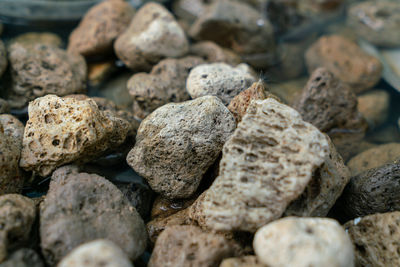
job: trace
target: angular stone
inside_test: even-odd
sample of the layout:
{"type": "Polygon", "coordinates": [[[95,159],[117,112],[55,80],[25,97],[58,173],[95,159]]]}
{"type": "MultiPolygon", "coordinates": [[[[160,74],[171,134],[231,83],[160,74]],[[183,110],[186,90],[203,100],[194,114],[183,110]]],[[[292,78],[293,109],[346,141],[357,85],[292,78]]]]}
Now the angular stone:
{"type": "Polygon", "coordinates": [[[124,142],[129,129],[129,125],[127,121],[103,112],[99,110],[97,104],[92,100],[78,100],[71,98],[61,98],[54,95],[47,95],[47,96],[39,98],[30,103],[28,108],[29,118],[24,134],[23,147],[21,154],[20,166],[27,170],[33,170],[41,176],[46,176],[59,166],[75,161],[85,162],[99,156],[111,148],[124,142]]]}
{"type": "Polygon", "coordinates": [[[339,223],[334,220],[326,218],[307,218],[287,217],[268,224],[258,230],[254,238],[253,244],[255,252],[259,261],[268,266],[297,266],[301,267],[312,266],[330,266],[347,267],[354,266],[354,257],[353,246],[350,239],[339,223]]]}
{"type": "Polygon", "coordinates": [[[359,93],[373,87],[381,78],[382,65],[378,59],[365,53],[357,44],[350,40],[338,35],[332,35],[328,36],[323,36],[308,49],[305,55],[307,65],[309,72],[312,72],[319,67],[324,67],[352,89],[355,93],[359,93]]]}
{"type": "Polygon", "coordinates": [[[241,59],[239,55],[229,49],[221,47],[215,43],[210,41],[204,41],[193,44],[190,48],[190,54],[201,57],[209,63],[213,63],[222,62],[231,65],[235,66],[241,63],[241,59]]]}
{"type": "Polygon", "coordinates": [[[207,96],[177,104],[171,103],[157,109],[143,120],[137,133],[135,147],[128,153],[127,162],[133,169],[146,179],[153,190],[169,198],[185,198],[191,196],[196,190],[204,174],[217,158],[221,151],[223,145],[232,133],[235,127],[234,117],[218,98],[213,96],[207,96]]]}
{"type": "Polygon", "coordinates": [[[224,63],[215,63],[211,64],[206,64],[200,65],[192,69],[187,79],[186,87],[188,92],[192,98],[196,98],[207,95],[213,95],[219,97],[225,105],[228,105],[233,98],[235,96],[252,85],[256,80],[254,73],[247,64],[241,64],[235,67],[233,67],[224,63]]]}
{"type": "Polygon", "coordinates": [[[184,32],[172,15],[166,8],[159,4],[152,2],[146,4],[138,10],[126,31],[121,35],[117,39],[114,46],[117,56],[130,68],[136,71],[146,71],[150,70],[152,66],[158,63],[161,59],[169,57],[174,58],[180,57],[188,53],[189,45],[184,32]]]}
{"type": "Polygon", "coordinates": [[[54,265],[73,249],[81,244],[98,239],[108,239],[120,247],[133,260],[139,257],[146,247],[147,237],[144,223],[141,217],[118,188],[104,178],[95,174],[79,173],[76,167],[66,166],[54,171],[49,190],[44,201],[41,206],[40,215],[40,234],[42,251],[48,265],[54,265]]]}
{"type": "Polygon", "coordinates": [[[129,3],[121,0],[107,0],[99,3],[88,10],[78,26],[70,35],[69,39],[68,50],[85,56],[89,56],[105,54],[112,52],[113,44],[114,40],[126,30],[134,14],[134,10],[129,3]]]}
{"type": "Polygon", "coordinates": [[[367,121],[369,126],[371,129],[381,125],[387,120],[389,114],[390,100],[390,95],[387,91],[383,90],[374,90],[362,95],[358,97],[358,110],[364,117],[367,121]]]}
{"type": "Polygon", "coordinates": [[[300,114],[292,108],[278,102],[274,99],[270,99],[253,101],[248,108],[246,114],[231,137],[224,146],[219,175],[209,189],[203,193],[191,207],[189,216],[198,222],[200,226],[217,230],[236,230],[254,232],[260,227],[271,221],[281,217],[289,203],[301,195],[310,181],[315,170],[323,164],[329,153],[328,138],[312,125],[302,120],[300,114]]]}
{"type": "Polygon", "coordinates": [[[179,59],[166,59],[161,61],[155,66],[154,66],[149,74],[145,73],[138,73],[132,76],[128,81],[127,86],[129,93],[133,98],[133,111],[136,117],[143,119],[157,108],[171,102],[181,102],[191,99],[186,89],[186,80],[191,69],[200,64],[205,63],[200,57],[192,57],[192,56],[179,59]]]}

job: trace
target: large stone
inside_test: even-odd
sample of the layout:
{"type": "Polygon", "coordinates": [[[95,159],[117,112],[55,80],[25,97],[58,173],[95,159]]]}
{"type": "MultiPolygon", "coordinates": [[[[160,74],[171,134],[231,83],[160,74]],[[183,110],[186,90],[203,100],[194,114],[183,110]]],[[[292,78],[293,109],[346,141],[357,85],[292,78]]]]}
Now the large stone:
{"type": "Polygon", "coordinates": [[[127,157],[128,164],[137,172],[148,181],[153,190],[169,198],[183,198],[191,196],[196,190],[204,174],[217,158],[221,151],[223,145],[232,133],[235,127],[235,122],[233,116],[217,97],[207,96],[177,104],[173,103],[162,106],[145,118],[140,125],[136,138],[136,144],[127,157]]]}
{"type": "Polygon", "coordinates": [[[117,56],[130,68],[136,71],[146,71],[150,70],[152,66],[156,64],[162,59],[168,57],[176,58],[185,55],[188,51],[189,45],[184,32],[172,15],[166,8],[159,4],[152,2],[146,4],[138,10],[126,31],[121,35],[117,39],[114,46],[117,56]]]}
{"type": "Polygon", "coordinates": [[[48,192],[40,210],[40,234],[42,251],[48,265],[54,265],[73,249],[81,244],[98,239],[108,239],[120,247],[132,260],[138,258],[143,252],[146,246],[147,238],[144,222],[135,209],[117,187],[104,178],[95,174],[79,173],[76,167],[66,166],[54,171],[48,192]]]}
{"type": "Polygon", "coordinates": [[[304,218],[288,217],[268,224],[258,230],[254,238],[253,244],[256,255],[259,261],[271,267],[280,266],[296,266],[300,267],[315,266],[326,266],[349,267],[354,266],[354,256],[353,247],[350,239],[339,223],[334,220],[325,218],[304,218]]]}
{"type": "Polygon", "coordinates": [[[75,161],[86,162],[101,155],[109,149],[124,142],[129,129],[129,123],[121,118],[114,117],[112,113],[108,113],[100,111],[96,103],[91,99],[79,100],[72,98],[61,98],[54,95],[47,95],[47,96],[39,98],[30,103],[28,108],[29,118],[25,130],[21,155],[20,166],[27,170],[33,170],[41,176],[46,176],[59,166],[75,161]]]}
{"type": "Polygon", "coordinates": [[[209,189],[203,193],[191,207],[189,216],[198,222],[200,226],[217,230],[237,230],[254,232],[261,226],[282,216],[289,203],[299,197],[303,192],[312,178],[314,171],[323,164],[329,153],[328,138],[312,125],[302,120],[301,115],[293,109],[270,98],[270,99],[253,101],[248,108],[246,114],[231,137],[224,146],[219,175],[209,189]]]}

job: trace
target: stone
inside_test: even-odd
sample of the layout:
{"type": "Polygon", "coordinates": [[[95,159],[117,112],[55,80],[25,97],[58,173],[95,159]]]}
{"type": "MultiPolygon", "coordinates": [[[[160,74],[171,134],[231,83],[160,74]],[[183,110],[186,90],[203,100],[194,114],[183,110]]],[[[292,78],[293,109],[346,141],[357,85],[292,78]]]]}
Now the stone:
{"type": "Polygon", "coordinates": [[[44,44],[38,44],[26,45],[17,42],[11,45],[8,49],[12,80],[11,92],[8,99],[9,103],[12,108],[22,108],[30,101],[42,96],[49,94],[54,94],[61,96],[81,92],[86,88],[86,64],[84,59],[81,55],[68,54],[66,51],[56,47],[44,44]]]}
{"type": "Polygon", "coordinates": [[[189,56],[179,59],[165,59],[161,61],[153,67],[151,73],[138,73],[133,75],[128,81],[127,86],[130,95],[133,99],[133,112],[137,118],[143,119],[157,108],[171,102],[181,102],[191,99],[186,89],[186,80],[191,69],[204,62],[201,58],[189,56]]]}
{"type": "Polygon", "coordinates": [[[256,256],[250,255],[248,256],[239,257],[233,258],[227,258],[223,260],[219,267],[266,267],[266,265],[262,264],[257,258],[256,256]]]}
{"type": "Polygon", "coordinates": [[[112,242],[104,239],[100,239],[80,245],[73,250],[66,256],[61,260],[57,267],[78,267],[76,266],[95,267],[101,266],[108,267],[133,267],[128,257],[124,253],[121,249],[112,242]]]}
{"type": "Polygon", "coordinates": [[[130,69],[137,71],[146,71],[150,70],[152,66],[158,63],[161,59],[169,57],[176,58],[183,56],[188,52],[189,46],[188,41],[183,30],[176,21],[172,14],[164,7],[158,3],[150,2],[141,7],[135,15],[126,31],[118,37],[115,43],[114,48],[117,55],[130,69]]]}
{"type": "Polygon", "coordinates": [[[0,39],[0,77],[2,76],[6,69],[8,64],[7,56],[7,52],[4,44],[0,39]]]}
{"type": "Polygon", "coordinates": [[[259,229],[255,235],[253,245],[256,255],[260,262],[272,267],[277,266],[339,266],[343,267],[354,266],[354,256],[353,247],[350,239],[339,223],[332,219],[324,218],[307,218],[287,217],[268,224],[259,229]]]}
{"type": "Polygon", "coordinates": [[[362,95],[357,98],[358,102],[358,110],[368,122],[369,128],[373,129],[383,124],[387,119],[389,115],[390,100],[390,96],[388,92],[384,90],[373,90],[362,95]]]}
{"type": "Polygon", "coordinates": [[[225,144],[220,165],[219,175],[209,189],[204,192],[190,208],[189,216],[198,223],[201,227],[224,231],[234,230],[254,232],[259,228],[269,222],[280,218],[288,205],[302,194],[311,180],[315,170],[322,165],[329,154],[328,138],[312,125],[302,120],[301,115],[293,109],[269,97],[268,99],[252,101],[245,115],[233,134],[225,144]]]}
{"type": "Polygon", "coordinates": [[[180,211],[185,209],[191,205],[196,200],[197,196],[195,194],[194,196],[188,199],[182,199],[172,200],[165,198],[161,196],[157,196],[155,200],[154,201],[151,211],[151,217],[152,219],[159,218],[165,218],[170,216],[180,211]]]}
{"type": "Polygon", "coordinates": [[[0,267],[44,267],[44,264],[37,252],[32,249],[27,248],[23,248],[14,252],[10,255],[6,261],[0,264],[0,267]]]}
{"type": "Polygon", "coordinates": [[[164,230],[158,238],[156,242],[155,246],[148,265],[149,267],[168,266],[180,267],[187,266],[218,266],[223,259],[235,255],[235,249],[234,244],[225,238],[223,235],[203,232],[199,227],[193,226],[171,226],[164,230]]]}
{"type": "Polygon", "coordinates": [[[32,227],[36,217],[36,208],[34,202],[28,198],[18,194],[5,194],[0,196],[0,225],[2,226],[0,230],[0,263],[4,261],[7,257],[8,251],[18,248],[26,244],[30,236],[32,227]]]}
{"type": "Polygon", "coordinates": [[[328,132],[334,129],[357,129],[361,128],[366,130],[366,124],[362,116],[358,111],[357,106],[357,97],[349,87],[334,76],[331,72],[324,68],[317,68],[312,74],[301,95],[294,103],[294,108],[299,111],[304,120],[311,123],[323,132],[328,132]]]}
{"type": "Polygon", "coordinates": [[[230,49],[224,48],[211,41],[202,41],[191,45],[190,50],[190,54],[197,56],[202,58],[209,63],[213,63],[222,62],[230,65],[235,66],[241,63],[241,59],[239,55],[238,55],[230,49]]]}
{"type": "Polygon", "coordinates": [[[399,252],[400,243],[399,239],[400,233],[400,212],[396,211],[397,212],[369,215],[362,218],[357,218],[352,221],[347,222],[344,226],[355,246],[355,250],[356,266],[396,266],[400,265],[400,250],[399,252]]]}
{"type": "Polygon", "coordinates": [[[389,144],[384,144],[374,147],[363,152],[350,159],[350,160],[347,164],[351,172],[352,176],[354,176],[370,169],[372,169],[394,161],[400,158],[400,143],[387,143],[389,144]]]}
{"type": "Polygon", "coordinates": [[[358,36],[367,40],[374,45],[388,47],[400,47],[400,34],[397,29],[400,27],[400,3],[396,1],[366,1],[361,3],[356,3],[349,8],[347,22],[354,30],[358,36]]]}
{"type": "Polygon", "coordinates": [[[20,166],[26,170],[32,170],[42,177],[49,175],[55,169],[60,166],[74,161],[85,162],[89,161],[103,154],[112,147],[122,144],[125,140],[130,126],[128,122],[118,117],[114,117],[112,113],[108,113],[100,111],[96,103],[91,99],[83,100],[77,100],[73,98],[61,98],[54,95],[47,95],[47,96],[35,99],[28,105],[29,119],[26,126],[23,141],[23,145],[21,156],[20,166]]]}
{"type": "Polygon", "coordinates": [[[192,25],[189,32],[190,36],[197,40],[207,40],[212,41],[224,47],[229,47],[237,53],[241,55],[250,55],[266,53],[275,50],[275,44],[273,34],[273,29],[271,23],[262,15],[260,11],[246,3],[240,1],[218,0],[210,4],[198,19],[192,25]]]}
{"type": "Polygon", "coordinates": [[[144,222],[135,209],[117,187],[104,178],[95,174],[79,173],[76,167],[64,166],[55,171],[52,176],[48,193],[40,208],[40,235],[42,252],[47,264],[54,265],[76,247],[87,242],[98,239],[108,239],[123,249],[129,258],[133,260],[139,257],[146,248],[147,238],[144,222]]]}
{"type": "Polygon", "coordinates": [[[228,106],[228,108],[235,118],[237,123],[241,121],[243,116],[244,116],[248,107],[253,100],[263,100],[269,97],[275,98],[276,100],[280,101],[279,98],[268,92],[267,91],[266,84],[262,80],[258,80],[260,81],[254,83],[247,89],[241,92],[232,99],[228,106]]]}
{"type": "MultiPolygon", "coordinates": [[[[294,102],[299,98],[304,88],[308,81],[308,78],[304,77],[305,78],[301,78],[287,81],[278,83],[273,83],[269,84],[269,88],[270,92],[277,96],[286,104],[290,106],[293,106],[294,102]]],[[[268,77],[266,77],[266,78],[268,82],[268,77]]]]}
{"type": "Polygon", "coordinates": [[[22,134],[24,130],[23,124],[13,116],[8,114],[1,114],[0,117],[0,171],[0,195],[10,193],[21,193],[24,182],[24,176],[19,167],[19,163],[22,145],[22,134]]]}
{"type": "Polygon", "coordinates": [[[109,77],[115,72],[116,72],[117,68],[115,63],[114,60],[105,60],[107,61],[96,62],[92,62],[88,63],[88,79],[89,85],[93,86],[91,87],[101,86],[103,82],[106,82],[109,77]]]}
{"type": "Polygon", "coordinates": [[[366,53],[354,42],[338,35],[330,35],[328,36],[323,36],[316,41],[307,51],[305,55],[306,64],[310,73],[319,67],[324,67],[343,82],[349,86],[355,93],[359,93],[373,87],[381,78],[382,69],[382,65],[378,59],[366,53]]]}
{"type": "Polygon", "coordinates": [[[246,64],[241,64],[235,67],[229,65],[224,63],[214,63],[210,64],[203,64],[196,67],[191,70],[187,79],[186,86],[188,92],[193,99],[207,95],[211,95],[218,96],[226,106],[228,105],[233,98],[235,96],[252,85],[256,81],[256,77],[250,67],[246,64]]]}
{"type": "Polygon", "coordinates": [[[78,53],[84,56],[100,56],[103,54],[111,54],[113,47],[113,43],[127,28],[134,14],[134,10],[129,3],[121,0],[107,0],[99,3],[89,9],[82,19],[77,27],[72,32],[69,37],[68,51],[78,53]]]}
{"type": "Polygon", "coordinates": [[[400,197],[399,193],[400,187],[399,183],[400,175],[400,165],[398,161],[397,162],[383,165],[379,167],[367,170],[351,178],[350,182],[346,187],[340,199],[339,203],[341,210],[347,217],[351,219],[377,213],[383,213],[393,211],[400,210],[400,197]]]}
{"type": "Polygon", "coordinates": [[[218,157],[225,142],[235,129],[234,117],[218,98],[213,96],[207,96],[180,103],[170,103],[157,109],[144,119],[140,125],[136,138],[136,144],[127,156],[127,162],[138,174],[145,178],[154,191],[170,199],[190,197],[198,187],[203,175],[218,157]]]}
{"type": "Polygon", "coordinates": [[[21,34],[10,40],[9,46],[14,43],[19,43],[25,45],[46,44],[44,45],[52,46],[60,48],[62,48],[63,44],[63,42],[60,36],[51,32],[26,32],[28,33],[21,34]]]}
{"type": "Polygon", "coordinates": [[[202,14],[204,13],[206,8],[209,4],[213,2],[214,1],[194,0],[175,0],[177,1],[173,1],[172,9],[178,18],[180,18],[187,22],[191,24],[202,14]]]}
{"type": "Polygon", "coordinates": [[[0,114],[7,113],[11,112],[10,111],[10,108],[8,102],[5,100],[1,98],[0,99],[0,114]]]}

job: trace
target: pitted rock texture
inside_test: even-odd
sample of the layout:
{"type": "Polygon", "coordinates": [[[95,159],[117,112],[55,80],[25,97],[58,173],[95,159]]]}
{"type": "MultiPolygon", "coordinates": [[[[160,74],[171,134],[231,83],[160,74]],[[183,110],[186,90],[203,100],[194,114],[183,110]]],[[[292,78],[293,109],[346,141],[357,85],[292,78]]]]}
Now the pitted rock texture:
{"type": "Polygon", "coordinates": [[[28,32],[19,35],[9,41],[8,46],[9,46],[14,43],[19,43],[25,45],[45,44],[49,46],[53,46],[55,47],[62,48],[63,44],[63,42],[60,36],[51,32],[28,32]]]}
{"type": "Polygon", "coordinates": [[[333,143],[329,139],[329,155],[325,160],[324,164],[314,172],[311,180],[301,195],[289,205],[285,211],[284,216],[318,217],[325,217],[341,195],[345,187],[349,182],[351,177],[349,169],[344,163],[342,158],[338,153],[333,143]]]}
{"type": "Polygon", "coordinates": [[[386,144],[383,144],[364,151],[352,158],[350,160],[347,164],[351,172],[352,176],[357,175],[367,170],[379,167],[385,164],[394,162],[395,160],[400,159],[400,143],[390,143],[386,144]]]}
{"type": "Polygon", "coordinates": [[[201,57],[209,63],[223,62],[230,65],[234,66],[241,63],[241,59],[239,55],[238,55],[230,49],[224,48],[211,41],[203,41],[193,44],[190,48],[190,54],[201,57]]]}
{"type": "Polygon", "coordinates": [[[171,13],[166,8],[159,4],[152,2],[146,4],[138,10],[126,31],[121,35],[117,39],[114,46],[117,56],[130,68],[136,71],[146,71],[150,70],[152,66],[158,63],[161,59],[169,57],[176,58],[185,55],[189,49],[189,44],[184,32],[171,13]]]}
{"type": "Polygon", "coordinates": [[[362,95],[358,97],[358,109],[360,113],[364,116],[367,121],[369,126],[371,129],[379,126],[383,124],[387,119],[389,115],[390,101],[390,94],[385,90],[374,90],[362,95]]]}
{"type": "Polygon", "coordinates": [[[256,81],[256,77],[250,67],[246,64],[241,64],[235,67],[229,65],[224,63],[213,63],[211,64],[202,64],[192,69],[187,79],[186,87],[188,92],[192,98],[196,98],[207,95],[213,95],[219,97],[226,106],[230,103],[234,96],[238,95],[242,91],[250,87],[256,81]]]}
{"type": "Polygon", "coordinates": [[[57,267],[76,267],[80,266],[91,267],[133,267],[133,266],[128,258],[121,249],[112,242],[104,239],[99,239],[94,241],[83,244],[79,246],[73,250],[66,256],[61,260],[57,267]]]}
{"type": "Polygon", "coordinates": [[[136,117],[142,119],[159,107],[171,102],[181,102],[191,99],[186,89],[186,80],[191,69],[200,64],[205,63],[202,59],[198,57],[189,56],[181,59],[166,59],[161,61],[155,66],[149,74],[145,73],[137,73],[128,81],[127,86],[129,93],[133,98],[133,112],[136,117]]]}
{"type": "Polygon", "coordinates": [[[189,216],[198,222],[200,226],[217,230],[236,230],[254,232],[259,228],[269,222],[281,217],[289,203],[301,195],[312,178],[313,172],[323,164],[329,153],[328,139],[320,131],[310,124],[302,120],[301,115],[293,109],[270,98],[265,100],[256,100],[251,103],[245,115],[232,136],[224,145],[219,175],[209,189],[202,194],[190,208],[189,216]]]}
{"type": "Polygon", "coordinates": [[[222,235],[203,232],[199,227],[193,226],[171,226],[161,233],[161,234],[157,240],[151,257],[149,263],[148,267],[173,267],[196,266],[218,266],[221,261],[227,257],[235,256],[235,245],[233,244],[222,235]]]}
{"type": "Polygon", "coordinates": [[[68,50],[86,56],[98,55],[104,53],[108,53],[112,52],[114,40],[126,30],[134,14],[134,10],[129,3],[122,0],[107,0],[101,2],[90,9],[85,15],[76,29],[71,34],[69,38],[68,50]]]}
{"type": "Polygon", "coordinates": [[[400,47],[400,34],[398,30],[400,26],[400,3],[397,1],[366,1],[364,2],[355,4],[348,10],[348,24],[354,29],[355,33],[364,39],[368,40],[371,43],[378,46],[393,47],[400,47]]]}
{"type": "Polygon", "coordinates": [[[354,256],[353,247],[350,239],[339,223],[334,220],[325,218],[306,218],[288,217],[268,224],[258,230],[254,238],[253,245],[256,255],[260,262],[272,267],[277,266],[297,266],[301,267],[312,266],[330,266],[347,267],[354,266],[354,256]]]}
{"type": "Polygon", "coordinates": [[[351,219],[377,213],[381,213],[400,210],[400,187],[399,183],[400,179],[400,162],[395,162],[365,171],[351,178],[350,182],[346,187],[338,202],[340,209],[347,217],[351,219]]]}
{"type": "Polygon", "coordinates": [[[46,176],[59,166],[75,161],[85,162],[99,156],[112,147],[122,144],[125,140],[129,127],[129,123],[121,118],[114,117],[99,110],[97,104],[92,100],[78,100],[71,98],[61,98],[54,95],[49,95],[36,99],[30,103],[28,109],[29,119],[26,125],[23,142],[23,148],[21,154],[20,166],[26,170],[33,170],[41,176],[46,176]]]}
{"type": "Polygon", "coordinates": [[[219,267],[267,267],[267,266],[263,264],[258,260],[256,256],[250,255],[251,256],[246,256],[234,258],[228,258],[223,260],[219,267]]]}
{"type": "Polygon", "coordinates": [[[7,261],[4,262],[0,264],[1,267],[44,267],[44,264],[41,258],[38,254],[37,252],[32,249],[27,248],[23,248],[14,252],[8,257],[7,261]]]}
{"type": "Polygon", "coordinates": [[[319,67],[324,67],[352,89],[355,93],[359,93],[373,87],[381,78],[382,66],[379,60],[363,51],[357,44],[350,40],[338,35],[332,35],[328,36],[323,36],[308,49],[305,55],[306,62],[309,72],[312,72],[319,67]]]}
{"type": "Polygon", "coordinates": [[[218,98],[213,96],[206,96],[197,99],[177,104],[171,103],[157,109],[143,120],[139,127],[134,148],[130,151],[127,157],[128,164],[137,172],[148,181],[153,190],[168,198],[183,198],[191,196],[196,190],[204,174],[217,158],[221,151],[223,145],[235,129],[234,117],[218,98]]]}
{"type": "Polygon", "coordinates": [[[388,266],[400,266],[400,253],[399,249],[400,245],[400,212],[396,211],[397,212],[370,215],[347,222],[344,226],[353,242],[355,247],[356,266],[377,266],[381,267],[388,266]]]}
{"type": "Polygon", "coordinates": [[[29,238],[31,231],[31,229],[36,217],[36,208],[34,202],[30,199],[21,195],[15,194],[6,194],[1,196],[0,197],[0,225],[2,226],[0,230],[0,262],[4,261],[7,257],[8,251],[25,245],[29,238]]]}
{"type": "Polygon", "coordinates": [[[4,44],[0,39],[0,78],[6,69],[7,65],[7,52],[4,44]]]}
{"type": "Polygon", "coordinates": [[[8,50],[10,67],[12,78],[12,86],[8,101],[11,107],[16,108],[22,108],[30,101],[42,96],[49,94],[55,94],[59,96],[80,92],[84,90],[86,86],[86,64],[84,59],[81,55],[70,54],[59,48],[44,44],[34,44],[30,45],[22,44],[17,42],[11,45],[8,50]]]}
{"type": "Polygon", "coordinates": [[[338,129],[359,128],[359,125],[365,124],[363,117],[358,111],[357,106],[357,100],[356,96],[348,86],[343,83],[325,68],[318,68],[313,72],[300,97],[295,101],[294,106],[300,113],[305,121],[307,121],[311,123],[323,132],[328,132],[333,129],[338,129]]]}
{"type": "Polygon", "coordinates": [[[7,101],[1,98],[0,99],[0,114],[7,113],[9,113],[10,109],[9,105],[7,101]]]}
{"type": "Polygon", "coordinates": [[[98,239],[108,239],[117,245],[133,260],[140,256],[146,247],[147,237],[143,220],[128,200],[116,186],[104,178],[95,174],[79,173],[76,167],[67,166],[57,169],[53,174],[48,193],[40,208],[40,234],[42,251],[48,265],[54,265],[73,249],[81,244],[98,239]]]}

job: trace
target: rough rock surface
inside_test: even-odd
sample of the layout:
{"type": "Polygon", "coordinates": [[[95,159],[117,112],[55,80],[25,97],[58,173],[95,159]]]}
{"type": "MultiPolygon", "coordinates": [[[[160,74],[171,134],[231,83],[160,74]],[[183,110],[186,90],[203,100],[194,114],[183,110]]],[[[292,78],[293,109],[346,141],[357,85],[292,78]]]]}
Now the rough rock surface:
{"type": "Polygon", "coordinates": [[[122,0],[108,0],[101,2],[90,9],[87,12],[76,29],[71,34],[69,38],[68,50],[79,53],[85,56],[98,55],[102,53],[108,53],[112,51],[114,40],[125,31],[133,16],[134,10],[129,3],[122,0]]]}
{"type": "Polygon", "coordinates": [[[395,47],[400,47],[400,34],[398,30],[400,26],[400,3],[397,1],[366,1],[362,3],[357,3],[350,8],[348,14],[348,24],[351,25],[355,32],[361,37],[367,40],[371,43],[378,46],[395,47]]]}
{"type": "Polygon", "coordinates": [[[374,57],[367,54],[354,42],[338,35],[331,35],[329,36],[323,36],[308,49],[305,55],[307,65],[309,72],[312,72],[319,67],[324,67],[352,89],[356,94],[374,86],[381,79],[382,66],[379,60],[374,57]]]}
{"type": "Polygon", "coordinates": [[[374,147],[363,152],[357,155],[351,159],[347,164],[353,176],[354,176],[367,170],[375,168],[394,161],[400,158],[400,143],[389,143],[374,147]]]}
{"type": "Polygon", "coordinates": [[[191,56],[179,59],[166,59],[161,61],[155,66],[154,66],[149,74],[145,73],[137,73],[128,81],[127,86],[129,93],[133,98],[133,112],[137,118],[142,119],[159,107],[171,102],[181,102],[191,99],[186,89],[186,80],[191,69],[204,62],[201,58],[191,56]]]}
{"type": "Polygon", "coordinates": [[[228,258],[223,260],[219,267],[267,267],[267,266],[263,264],[258,260],[256,256],[255,256],[249,255],[251,256],[246,256],[235,258],[228,258]]]}
{"type": "Polygon", "coordinates": [[[364,117],[367,121],[370,128],[374,128],[384,123],[387,119],[389,114],[390,100],[390,96],[388,92],[384,90],[374,90],[362,95],[358,97],[358,110],[364,117]]]}
{"type": "Polygon", "coordinates": [[[23,142],[23,148],[21,154],[20,166],[27,170],[34,170],[41,176],[47,176],[56,168],[61,165],[75,161],[88,161],[100,155],[110,148],[118,145],[124,143],[129,127],[129,123],[124,120],[105,113],[99,110],[97,104],[92,100],[78,100],[71,98],[61,98],[54,95],[47,95],[47,96],[36,99],[28,105],[29,119],[26,125],[23,142]]]}
{"type": "Polygon", "coordinates": [[[6,261],[0,264],[1,267],[44,267],[44,264],[37,252],[32,249],[27,248],[23,248],[16,251],[10,255],[6,261]]]}
{"type": "Polygon", "coordinates": [[[0,114],[7,113],[9,113],[10,109],[9,105],[7,101],[1,98],[0,99],[0,114]]]}
{"type": "Polygon", "coordinates": [[[25,244],[30,236],[31,229],[36,217],[36,208],[34,202],[30,199],[21,195],[15,194],[6,194],[0,196],[0,225],[2,226],[0,230],[0,262],[4,261],[7,257],[8,250],[14,249],[25,244]]]}
{"type": "Polygon", "coordinates": [[[30,101],[42,96],[49,94],[55,94],[59,96],[80,92],[84,90],[86,86],[86,64],[84,58],[79,55],[69,54],[65,51],[56,47],[44,44],[38,44],[26,45],[19,43],[14,43],[8,49],[12,80],[12,86],[9,98],[9,103],[11,107],[18,108],[22,108],[30,101]]]}
{"type": "Polygon", "coordinates": [[[20,121],[14,116],[10,114],[0,114],[0,123],[3,127],[4,131],[4,134],[12,138],[11,142],[13,142],[20,150],[22,147],[22,143],[24,132],[24,126],[22,122],[20,121]]]}
{"type": "Polygon", "coordinates": [[[45,44],[49,46],[52,46],[60,48],[63,46],[63,42],[60,36],[57,35],[51,32],[28,32],[19,35],[9,41],[8,46],[9,46],[14,43],[19,43],[24,45],[45,44]]]}
{"type": "Polygon", "coordinates": [[[328,138],[312,125],[302,120],[300,114],[292,108],[278,102],[274,99],[270,99],[253,101],[248,108],[246,114],[231,137],[224,145],[219,175],[209,189],[202,194],[190,208],[190,217],[198,222],[200,226],[217,230],[237,230],[254,232],[260,227],[273,220],[278,219],[282,215],[289,203],[301,195],[311,179],[314,171],[323,164],[329,152],[328,138]]]}
{"type": "Polygon", "coordinates": [[[400,266],[400,253],[399,249],[400,245],[400,212],[396,211],[397,212],[370,215],[362,218],[356,218],[355,220],[347,222],[344,226],[346,229],[355,246],[356,266],[377,266],[381,267],[388,266],[400,266]]]}
{"type": "Polygon", "coordinates": [[[235,255],[235,248],[233,244],[223,236],[218,234],[203,232],[199,227],[193,226],[171,226],[164,230],[158,238],[155,245],[152,255],[149,262],[149,267],[173,267],[196,266],[218,266],[222,259],[235,255]]]}
{"type": "Polygon", "coordinates": [[[4,44],[0,39],[0,78],[6,69],[7,65],[7,54],[6,49],[4,44]]]}
{"type": "Polygon", "coordinates": [[[236,65],[241,63],[241,59],[239,55],[229,49],[220,46],[213,42],[209,41],[204,41],[193,44],[190,48],[190,54],[201,57],[205,60],[210,63],[223,62],[230,65],[236,65]]]}
{"type": "Polygon", "coordinates": [[[104,239],[99,239],[94,241],[83,244],[79,246],[73,250],[66,256],[61,260],[57,267],[76,267],[80,266],[91,267],[133,267],[133,266],[128,258],[121,249],[112,242],[104,239]]]}
{"type": "Polygon", "coordinates": [[[191,196],[196,190],[203,175],[218,157],[225,142],[233,132],[235,127],[234,117],[218,98],[213,96],[206,96],[197,99],[177,104],[171,103],[157,109],[143,120],[139,127],[134,148],[130,151],[127,157],[128,164],[137,172],[148,181],[153,190],[169,198],[183,198],[191,196]]]}
{"type": "Polygon", "coordinates": [[[156,64],[162,59],[168,57],[176,58],[185,55],[188,51],[189,45],[184,32],[172,15],[166,8],[159,4],[152,2],[146,4],[140,8],[133,18],[130,25],[124,33],[118,37],[114,46],[117,56],[130,68],[137,71],[146,71],[150,70],[152,66],[156,64]]]}
{"type": "Polygon", "coordinates": [[[113,184],[102,177],[95,174],[79,173],[76,167],[67,166],[57,169],[53,174],[49,190],[40,210],[40,232],[42,252],[48,264],[52,265],[56,263],[73,249],[81,244],[98,239],[108,239],[120,247],[131,259],[135,259],[142,254],[146,246],[147,237],[143,220],[124,195],[113,184]]]}
{"type": "Polygon", "coordinates": [[[257,231],[254,238],[253,244],[255,252],[259,261],[271,267],[278,266],[297,266],[301,267],[312,266],[332,266],[345,267],[354,266],[354,256],[353,247],[351,241],[342,227],[335,220],[324,218],[304,218],[288,217],[268,224],[257,231]]]}
{"type": "Polygon", "coordinates": [[[351,178],[350,182],[346,187],[338,203],[341,207],[341,211],[350,219],[371,214],[388,212],[393,211],[400,210],[400,187],[399,183],[400,179],[400,162],[395,162],[371,169],[357,175],[351,178]]]}
{"type": "Polygon", "coordinates": [[[186,83],[187,90],[192,98],[196,98],[207,95],[213,95],[219,97],[225,105],[228,105],[233,98],[235,96],[252,85],[256,80],[254,73],[247,64],[241,64],[235,67],[229,65],[224,63],[214,63],[212,64],[203,64],[196,67],[191,70],[186,83]]]}

